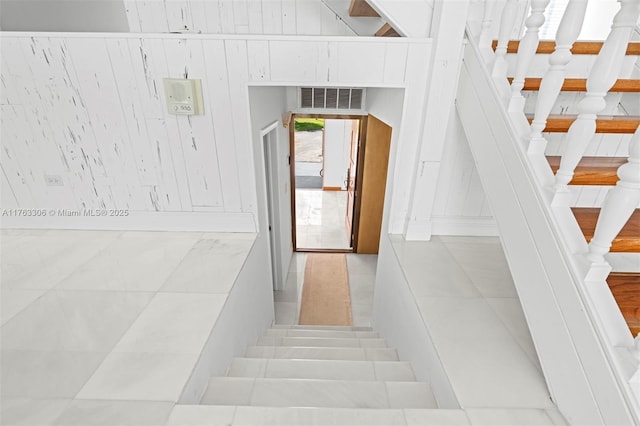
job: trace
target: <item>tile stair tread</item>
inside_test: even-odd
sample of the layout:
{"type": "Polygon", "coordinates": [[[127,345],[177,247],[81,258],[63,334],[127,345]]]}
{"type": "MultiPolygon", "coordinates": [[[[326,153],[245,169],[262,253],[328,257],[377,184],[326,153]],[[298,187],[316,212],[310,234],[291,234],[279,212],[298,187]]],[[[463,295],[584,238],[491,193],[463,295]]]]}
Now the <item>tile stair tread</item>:
{"type": "Polygon", "coordinates": [[[303,347],[281,346],[262,346],[256,345],[248,348],[245,356],[249,358],[267,358],[290,359],[322,359],[345,360],[395,361],[399,361],[396,349],[390,348],[372,348],[354,347],[350,348],[340,347],[303,347]]]}
{"type": "Polygon", "coordinates": [[[320,330],[312,329],[314,330],[302,329],[268,329],[265,334],[265,336],[283,337],[315,337],[338,338],[379,338],[378,332],[373,331],[360,331],[338,330],[320,330]]]}
{"type": "Polygon", "coordinates": [[[422,382],[364,381],[307,379],[240,378],[235,377],[214,377],[209,380],[209,384],[200,404],[220,405],[248,405],[294,407],[372,408],[437,408],[435,398],[428,383],[422,382]]]}
{"type": "MultiPolygon", "coordinates": [[[[280,407],[220,405],[188,405],[176,404],[166,426],[207,425],[244,426],[248,425],[259,426],[341,425],[358,426],[412,426],[430,424],[447,425],[504,424],[505,416],[513,418],[521,418],[527,415],[534,416],[536,424],[542,424],[538,421],[547,416],[547,425],[564,425],[568,424],[556,410],[544,410],[536,409],[497,407],[474,409],[409,408],[405,409],[393,408],[386,409],[376,408],[280,407]],[[482,421],[475,418],[478,413],[482,414],[482,421]]],[[[531,420],[528,424],[534,424],[531,420]]]]}
{"type": "Polygon", "coordinates": [[[376,338],[355,338],[333,337],[290,337],[268,336],[263,336],[258,339],[257,345],[270,346],[317,347],[372,347],[383,348],[387,347],[384,339],[376,338]]]}
{"type": "Polygon", "coordinates": [[[227,377],[251,377],[284,378],[319,379],[332,380],[393,381],[416,381],[414,373],[410,363],[403,361],[376,361],[352,360],[289,359],[244,358],[234,358],[227,372],[227,377]]]}
{"type": "Polygon", "coordinates": [[[372,327],[366,326],[333,326],[299,325],[295,324],[291,325],[283,324],[274,324],[270,327],[273,329],[290,329],[313,330],[332,330],[355,331],[374,331],[372,327]]]}

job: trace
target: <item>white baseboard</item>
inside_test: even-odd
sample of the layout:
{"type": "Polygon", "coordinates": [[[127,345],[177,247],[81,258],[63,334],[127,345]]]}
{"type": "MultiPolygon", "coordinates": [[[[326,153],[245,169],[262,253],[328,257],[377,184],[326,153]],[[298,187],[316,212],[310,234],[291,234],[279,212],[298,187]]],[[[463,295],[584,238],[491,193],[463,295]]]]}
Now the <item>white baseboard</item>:
{"type": "Polygon", "coordinates": [[[74,211],[51,209],[43,212],[36,209],[26,209],[20,212],[13,209],[2,209],[0,213],[0,228],[11,229],[64,229],[87,230],[130,230],[153,231],[181,231],[204,232],[257,232],[257,227],[252,213],[196,212],[139,212],[131,211],[127,216],[110,216],[108,210],[104,216],[104,211],[74,211]],[[39,213],[41,216],[32,216],[39,213]]]}

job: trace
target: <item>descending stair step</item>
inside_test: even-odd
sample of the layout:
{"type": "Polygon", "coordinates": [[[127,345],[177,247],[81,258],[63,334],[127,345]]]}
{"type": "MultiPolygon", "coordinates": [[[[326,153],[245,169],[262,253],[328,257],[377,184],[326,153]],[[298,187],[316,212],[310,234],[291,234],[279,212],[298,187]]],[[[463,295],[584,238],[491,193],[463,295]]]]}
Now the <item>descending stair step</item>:
{"type": "MultiPolygon", "coordinates": [[[[640,80],[632,79],[618,79],[614,84],[614,85],[608,92],[640,92],[640,80]]],[[[565,78],[560,91],[571,92],[586,92],[586,79],[582,78],[565,78]]],[[[542,78],[533,77],[525,79],[524,85],[522,90],[527,91],[538,91],[542,82],[542,78]]],[[[509,77],[508,80],[510,84],[514,77],[509,77]]]]}
{"type": "Polygon", "coordinates": [[[316,379],[335,380],[384,381],[416,381],[412,367],[408,362],[390,361],[359,361],[304,359],[272,359],[250,358],[235,358],[232,362],[227,373],[228,377],[255,377],[278,378],[316,379]]]}
{"type": "MultiPolygon", "coordinates": [[[[627,158],[623,157],[583,157],[574,172],[574,176],[570,182],[571,185],[615,185],[619,179],[617,175],[617,171],[619,167],[627,162],[627,158]]],[[[556,173],[560,165],[561,156],[546,156],[553,173],[556,173]]]]}
{"type": "Polygon", "coordinates": [[[615,299],[632,334],[635,336],[640,332],[640,273],[612,273],[607,277],[607,282],[615,299]]]}
{"type": "Polygon", "coordinates": [[[299,347],[277,346],[253,346],[248,348],[245,356],[248,358],[267,358],[290,359],[312,359],[335,360],[352,360],[375,361],[398,361],[397,350],[389,348],[369,348],[321,347],[299,347]]]}
{"type": "MultiPolygon", "coordinates": [[[[612,242],[610,252],[640,252],[640,209],[636,209],[626,224],[612,242]]],[[[594,233],[600,208],[572,208],[573,213],[587,241],[590,241],[594,233]]]]}
{"type": "MultiPolygon", "coordinates": [[[[317,425],[330,426],[328,425],[369,426],[406,425],[404,410],[400,409],[335,408],[309,407],[273,407],[239,406],[235,410],[234,425],[273,425],[284,426],[317,425]]],[[[433,412],[430,417],[438,420],[438,409],[414,409],[411,413],[422,412],[433,412]]],[[[467,419],[466,413],[462,409],[456,410],[446,410],[451,418],[453,411],[458,418],[467,419]]],[[[422,416],[429,416],[429,414],[422,414],[422,416]]]]}
{"type": "Polygon", "coordinates": [[[314,337],[289,337],[263,336],[258,339],[257,346],[280,346],[303,347],[368,347],[383,348],[387,347],[386,343],[384,339],[376,338],[336,338],[314,337]]]}
{"type": "Polygon", "coordinates": [[[323,330],[346,331],[373,331],[372,327],[364,326],[323,326],[301,325],[294,325],[278,324],[274,324],[270,329],[282,329],[305,330],[323,330]]]}
{"type": "MultiPolygon", "coordinates": [[[[640,124],[640,117],[634,116],[599,116],[596,120],[596,133],[625,134],[633,134],[640,124]]],[[[577,115],[550,115],[543,132],[567,132],[572,124],[576,119],[577,115]]],[[[528,120],[531,124],[533,117],[529,116],[528,120]]]]}
{"type": "Polygon", "coordinates": [[[347,408],[436,408],[437,406],[432,390],[426,382],[384,382],[331,380],[283,379],[257,378],[216,377],[211,379],[200,404],[225,405],[243,405],[289,407],[324,407],[347,408]]]}
{"type": "Polygon", "coordinates": [[[283,337],[313,337],[336,338],[378,338],[378,333],[373,331],[358,331],[336,330],[319,330],[297,329],[272,329],[274,328],[266,330],[266,336],[283,337]]]}
{"type": "MultiPolygon", "coordinates": [[[[604,42],[590,41],[576,41],[571,50],[571,54],[584,54],[593,55],[598,54],[604,42]]],[[[555,41],[543,41],[538,42],[538,47],[535,53],[542,54],[550,54],[554,52],[555,48],[555,41]]],[[[626,55],[640,55],[640,43],[636,42],[629,42],[626,52],[626,55]]],[[[519,42],[518,40],[512,40],[508,42],[507,53],[517,53],[519,42]]],[[[493,40],[492,47],[495,50],[497,46],[497,40],[493,40]]]]}

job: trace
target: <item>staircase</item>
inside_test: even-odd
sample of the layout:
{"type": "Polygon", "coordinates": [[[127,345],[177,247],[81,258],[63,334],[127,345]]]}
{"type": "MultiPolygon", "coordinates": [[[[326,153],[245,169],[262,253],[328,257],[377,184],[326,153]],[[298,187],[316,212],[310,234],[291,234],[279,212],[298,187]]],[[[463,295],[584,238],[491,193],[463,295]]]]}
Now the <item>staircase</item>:
{"type": "MultiPolygon", "coordinates": [[[[607,282],[614,297],[633,336],[640,332],[640,262],[635,269],[627,269],[629,265],[613,266],[613,270],[607,278],[607,282]]],[[[571,188],[578,188],[582,186],[608,188],[616,185],[620,179],[617,174],[619,167],[628,162],[627,158],[608,155],[599,156],[583,156],[574,170],[574,174],[569,184],[571,188]]],[[[622,139],[618,137],[607,139],[609,135],[633,135],[640,124],[640,117],[620,114],[597,115],[595,132],[602,135],[602,147],[595,152],[613,153],[622,139]]],[[[626,223],[612,241],[609,251],[613,253],[640,253],[640,209],[637,208],[626,223]]],[[[558,144],[568,131],[576,119],[576,115],[568,114],[550,114],[547,119],[543,131],[551,146],[554,142],[558,144]]],[[[593,238],[600,212],[600,207],[591,207],[574,206],[570,208],[587,242],[593,238]]],[[[625,78],[617,80],[609,91],[610,94],[627,93],[640,93],[640,79],[625,78]]],[[[578,41],[574,43],[571,50],[573,55],[597,55],[602,47],[602,43],[578,41]]],[[[570,92],[579,92],[583,93],[587,91],[587,78],[565,78],[561,88],[561,96],[570,92]]],[[[535,94],[540,88],[542,78],[526,77],[524,81],[523,94],[535,94]]],[[[536,54],[552,54],[556,43],[549,41],[539,41],[536,54]]],[[[554,175],[560,167],[561,155],[545,155],[551,169],[554,175]]],[[[640,53],[640,43],[630,42],[625,52],[627,57],[637,57],[640,53]]],[[[517,55],[518,41],[513,40],[508,43],[507,54],[517,55]]],[[[533,114],[528,114],[528,122],[533,122],[533,114]]],[[[492,47],[497,46],[497,40],[493,40],[492,47]]],[[[508,77],[509,84],[513,81],[513,77],[508,77]]]]}
{"type": "Polygon", "coordinates": [[[605,42],[576,42],[584,20],[587,1],[570,0],[554,41],[539,41],[538,34],[549,0],[532,0],[529,17],[523,22],[526,29],[521,41],[508,41],[513,33],[522,33],[513,23],[520,3],[516,0],[507,0],[502,10],[494,9],[495,2],[484,2],[485,9],[468,22],[467,33],[469,43],[465,49],[456,107],[501,235],[517,289],[554,400],[571,423],[636,424],[640,421],[640,338],[633,339],[639,330],[640,292],[640,135],[637,98],[626,104],[627,92],[639,92],[638,43],[629,41],[638,36],[638,0],[622,0],[605,42]],[[491,21],[497,19],[498,27],[492,27],[491,21]]]}
{"type": "Polygon", "coordinates": [[[248,348],[245,357],[233,359],[225,377],[212,377],[200,403],[204,405],[279,407],[306,407],[328,412],[335,409],[371,409],[438,408],[429,384],[416,381],[411,365],[407,362],[399,361],[396,350],[387,347],[386,342],[368,327],[308,326],[273,326],[255,345],[248,348]]]}

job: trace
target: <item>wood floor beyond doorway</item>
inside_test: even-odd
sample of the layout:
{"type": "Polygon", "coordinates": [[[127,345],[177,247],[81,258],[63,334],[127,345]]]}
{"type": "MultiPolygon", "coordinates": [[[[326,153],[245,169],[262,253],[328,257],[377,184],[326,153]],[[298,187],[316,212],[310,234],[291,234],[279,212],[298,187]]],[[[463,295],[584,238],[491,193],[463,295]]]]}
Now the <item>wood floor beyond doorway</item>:
{"type": "Polygon", "coordinates": [[[299,325],[329,325],[348,326],[352,325],[351,303],[346,258],[345,254],[339,253],[309,253],[306,259],[303,288],[300,312],[299,325]]]}

